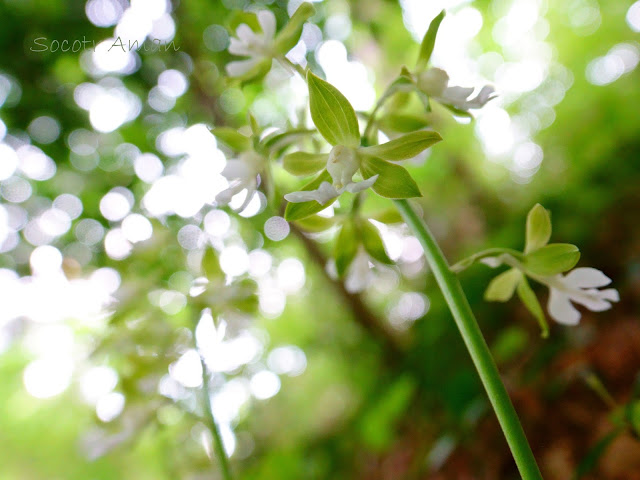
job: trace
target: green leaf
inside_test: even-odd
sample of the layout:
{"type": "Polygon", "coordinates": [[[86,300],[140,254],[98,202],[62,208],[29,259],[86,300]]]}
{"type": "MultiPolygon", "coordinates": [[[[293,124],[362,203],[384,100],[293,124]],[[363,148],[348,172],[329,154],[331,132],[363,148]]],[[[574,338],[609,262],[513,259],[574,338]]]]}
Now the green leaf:
{"type": "Polygon", "coordinates": [[[315,8],[309,3],[306,2],[301,4],[291,17],[285,26],[276,36],[274,43],[274,50],[279,53],[284,54],[288,53],[298,42],[305,22],[312,16],[315,14],[315,8]]]}
{"type": "Polygon", "coordinates": [[[623,428],[616,428],[598,441],[587,453],[582,459],[578,465],[573,476],[573,480],[578,480],[596,467],[600,459],[605,453],[607,449],[616,438],[623,432],[623,428]]]}
{"type": "Polygon", "coordinates": [[[379,232],[369,221],[365,220],[359,223],[360,234],[364,248],[371,257],[380,262],[386,264],[392,264],[394,263],[388,256],[379,232]]]}
{"type": "Polygon", "coordinates": [[[248,150],[251,146],[251,142],[250,138],[240,133],[235,129],[228,127],[215,127],[211,129],[212,134],[220,141],[228,146],[232,149],[239,152],[248,150]]]}
{"type": "Polygon", "coordinates": [[[388,114],[381,117],[378,121],[378,123],[381,129],[396,132],[407,133],[423,129],[429,125],[429,121],[426,117],[422,117],[414,115],[402,114],[388,114]]]}
{"type": "Polygon", "coordinates": [[[346,98],[334,86],[314,75],[310,70],[307,74],[307,81],[309,89],[309,100],[312,119],[322,136],[332,145],[342,145],[354,148],[360,145],[360,136],[357,118],[353,108],[346,98]]]}
{"type": "Polygon", "coordinates": [[[418,58],[416,65],[418,71],[425,68],[429,61],[435,45],[436,38],[439,27],[445,15],[445,11],[443,9],[431,22],[425,35],[422,41],[418,58]]]}
{"type": "Polygon", "coordinates": [[[238,77],[235,77],[229,80],[232,82],[246,83],[252,81],[256,81],[261,79],[268,74],[271,69],[272,63],[272,59],[268,58],[263,60],[258,63],[246,73],[238,77]]]}
{"type": "Polygon", "coordinates": [[[537,320],[541,329],[541,335],[543,338],[547,338],[549,334],[549,327],[545,315],[535,294],[531,288],[525,276],[523,276],[517,287],[517,294],[525,306],[537,320]]]}
{"type": "Polygon", "coordinates": [[[274,132],[261,139],[261,148],[267,150],[277,157],[288,147],[292,144],[305,138],[317,132],[315,130],[299,129],[295,129],[282,132],[274,132]]]}
{"type": "Polygon", "coordinates": [[[513,268],[504,272],[492,279],[487,288],[484,295],[484,299],[487,301],[491,301],[506,302],[512,297],[518,284],[522,277],[521,271],[513,268]]]}
{"type": "Polygon", "coordinates": [[[375,213],[368,217],[372,219],[386,224],[396,224],[401,223],[404,221],[401,214],[399,213],[397,209],[392,207],[393,208],[388,208],[375,213]]]}
{"type": "Polygon", "coordinates": [[[335,244],[334,254],[337,272],[340,277],[344,276],[349,266],[357,254],[358,244],[355,225],[352,221],[346,221],[343,224],[335,244]]]}
{"type": "Polygon", "coordinates": [[[528,213],[526,225],[526,236],[525,253],[529,253],[546,245],[550,239],[552,227],[550,217],[548,212],[541,204],[536,204],[528,213]]]}
{"type": "Polygon", "coordinates": [[[361,171],[364,178],[369,178],[377,174],[379,176],[371,188],[379,195],[388,198],[395,198],[393,199],[418,197],[422,196],[417,185],[407,170],[398,165],[390,163],[375,157],[364,157],[361,166],[361,171]]]}
{"type": "MultiPolygon", "coordinates": [[[[327,205],[322,205],[315,201],[308,201],[310,202],[292,203],[288,203],[286,207],[284,216],[287,221],[291,221],[303,219],[320,211],[327,207],[327,205]]],[[[325,169],[313,180],[301,188],[301,191],[305,191],[314,190],[318,188],[323,181],[331,181],[331,177],[325,169]]]]}
{"type": "Polygon", "coordinates": [[[524,266],[533,273],[538,275],[547,276],[553,275],[567,271],[574,267],[580,258],[580,254],[579,250],[574,244],[557,244],[547,245],[524,256],[524,266]]]}
{"type": "Polygon", "coordinates": [[[212,247],[208,247],[205,251],[202,260],[202,267],[203,273],[206,278],[210,280],[216,277],[221,277],[223,273],[219,263],[219,261],[217,253],[212,247]]]}
{"type": "Polygon", "coordinates": [[[294,175],[302,176],[311,175],[326,167],[328,155],[326,153],[322,154],[315,154],[304,152],[295,152],[284,156],[283,161],[283,166],[285,170],[294,175]]]}
{"type": "Polygon", "coordinates": [[[442,138],[437,132],[431,131],[418,131],[400,137],[383,144],[360,148],[358,151],[364,155],[368,155],[380,158],[384,160],[398,161],[414,157],[434,144],[442,140],[442,138]]]}
{"type": "Polygon", "coordinates": [[[314,215],[298,220],[295,222],[304,230],[310,232],[319,232],[324,231],[330,228],[336,224],[336,220],[339,216],[328,217],[324,217],[317,215],[314,215]]]}

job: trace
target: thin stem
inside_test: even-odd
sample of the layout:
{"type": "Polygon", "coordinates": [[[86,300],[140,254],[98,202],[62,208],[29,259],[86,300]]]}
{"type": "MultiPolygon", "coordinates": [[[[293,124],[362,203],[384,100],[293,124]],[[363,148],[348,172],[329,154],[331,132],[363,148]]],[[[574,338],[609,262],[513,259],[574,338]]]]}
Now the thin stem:
{"type": "Polygon", "coordinates": [[[300,75],[302,79],[306,81],[306,70],[300,65],[292,62],[285,56],[279,56],[277,58],[280,63],[286,67],[290,68],[296,72],[300,75]]]}
{"type": "Polygon", "coordinates": [[[210,397],[209,386],[210,376],[202,355],[200,355],[202,370],[202,378],[203,382],[201,390],[201,394],[207,422],[213,438],[213,444],[216,457],[218,459],[224,480],[232,480],[231,472],[228,459],[224,447],[220,430],[213,413],[210,397]]]}
{"type": "Polygon", "coordinates": [[[424,223],[406,200],[396,200],[395,204],[409,226],[420,241],[424,249],[425,255],[452,314],[479,375],[505,436],[523,480],[543,480],[515,410],[504,385],[501,380],[499,372],[457,277],[451,270],[440,248],[424,223]]]}

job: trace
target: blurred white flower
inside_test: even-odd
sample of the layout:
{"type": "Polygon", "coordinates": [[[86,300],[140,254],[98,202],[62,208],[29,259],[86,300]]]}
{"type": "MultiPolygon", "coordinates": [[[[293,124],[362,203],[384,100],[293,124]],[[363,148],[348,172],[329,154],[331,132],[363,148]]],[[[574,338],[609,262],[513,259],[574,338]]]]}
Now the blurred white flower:
{"type": "Polygon", "coordinates": [[[358,193],[372,186],[378,178],[378,174],[359,182],[353,182],[353,175],[357,172],[360,167],[360,161],[357,156],[355,149],[340,145],[333,147],[328,156],[327,164],[326,168],[332,179],[332,183],[326,182],[322,182],[317,190],[293,192],[285,195],[285,199],[293,203],[305,202],[314,200],[321,204],[325,204],[332,199],[337,197],[346,191],[353,193],[358,193]]]}
{"type": "Polygon", "coordinates": [[[431,98],[439,102],[457,108],[455,109],[466,111],[470,109],[475,109],[483,107],[488,101],[495,97],[493,86],[484,86],[480,91],[477,96],[473,98],[469,98],[474,91],[473,87],[448,86],[449,80],[448,74],[443,70],[436,68],[432,68],[418,74],[418,78],[417,82],[418,88],[431,98]]]}
{"type": "Polygon", "coordinates": [[[252,31],[248,25],[244,24],[239,25],[236,31],[237,38],[233,37],[230,40],[230,44],[228,49],[231,54],[249,57],[248,59],[229,63],[226,68],[228,73],[231,77],[238,77],[247,73],[259,64],[259,63],[272,57],[272,49],[275,36],[276,26],[276,20],[274,14],[268,10],[262,10],[257,13],[257,19],[263,32],[260,33],[252,31]]]}
{"type": "Polygon", "coordinates": [[[612,280],[596,268],[577,268],[564,275],[558,275],[541,279],[550,289],[548,308],[549,313],[553,319],[560,323],[568,325],[575,325],[579,322],[581,315],[571,302],[579,303],[592,311],[603,311],[611,308],[611,302],[619,302],[619,295],[618,290],[611,288],[601,290],[597,288],[608,285],[612,280]]]}
{"type": "Polygon", "coordinates": [[[235,195],[246,189],[247,193],[242,206],[237,210],[241,211],[247,206],[253,197],[258,187],[258,179],[260,174],[264,168],[264,159],[254,151],[248,151],[240,154],[238,159],[229,160],[221,173],[229,182],[229,187],[216,195],[216,202],[219,204],[228,204],[235,195]]]}

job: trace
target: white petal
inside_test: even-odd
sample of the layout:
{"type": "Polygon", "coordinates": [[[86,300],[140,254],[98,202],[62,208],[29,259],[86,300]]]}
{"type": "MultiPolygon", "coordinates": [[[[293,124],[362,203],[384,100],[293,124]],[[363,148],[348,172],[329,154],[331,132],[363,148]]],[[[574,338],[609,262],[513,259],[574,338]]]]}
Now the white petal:
{"type": "Polygon", "coordinates": [[[581,268],[577,268],[569,272],[565,277],[565,281],[573,287],[580,288],[591,288],[604,286],[611,283],[611,279],[597,269],[588,267],[583,267],[581,268]]]}
{"type": "Polygon", "coordinates": [[[617,302],[620,300],[619,292],[615,289],[611,288],[603,290],[600,291],[600,293],[602,298],[610,301],[617,302]]]}
{"type": "Polygon", "coordinates": [[[360,250],[350,266],[347,277],[345,281],[345,288],[351,293],[355,293],[363,291],[368,285],[371,279],[371,274],[368,255],[361,250],[360,250]]]}
{"type": "Polygon", "coordinates": [[[216,195],[215,200],[219,205],[225,205],[229,203],[233,197],[238,193],[244,188],[243,184],[239,181],[235,181],[226,189],[222,191],[216,195]]]}
{"type": "Polygon", "coordinates": [[[448,100],[452,103],[457,106],[464,106],[468,97],[472,94],[474,89],[471,87],[467,88],[463,87],[456,86],[452,87],[447,87],[441,95],[443,99],[448,100]]]}
{"type": "Polygon", "coordinates": [[[239,159],[232,159],[228,160],[224,168],[221,173],[227,180],[231,180],[241,178],[246,178],[251,177],[253,173],[249,166],[246,163],[239,159]]]}
{"type": "Polygon", "coordinates": [[[238,39],[231,37],[230,40],[230,44],[228,50],[232,55],[248,56],[252,53],[249,49],[245,43],[238,39]]]}
{"type": "Polygon", "coordinates": [[[353,182],[346,185],[345,188],[348,191],[352,193],[357,193],[369,188],[374,184],[377,179],[379,175],[374,175],[368,179],[358,182],[353,182]]]}
{"type": "Polygon", "coordinates": [[[275,15],[269,10],[260,10],[257,14],[258,21],[262,29],[264,36],[265,40],[270,41],[274,39],[276,28],[276,22],[275,15]]]}
{"type": "Polygon", "coordinates": [[[337,197],[339,193],[331,184],[325,181],[316,190],[293,192],[285,195],[284,198],[291,203],[298,203],[310,201],[316,201],[321,204],[324,205],[330,200],[337,197]]]}
{"type": "Polygon", "coordinates": [[[232,77],[239,77],[245,74],[251,70],[259,62],[259,58],[251,58],[247,60],[230,62],[230,63],[226,65],[227,73],[232,77]]]}
{"type": "Polygon", "coordinates": [[[251,29],[248,25],[244,24],[240,24],[236,30],[236,34],[239,40],[240,40],[246,44],[249,45],[256,43],[257,38],[255,33],[251,29]]]}
{"type": "Polygon", "coordinates": [[[574,325],[578,324],[581,317],[580,312],[572,305],[568,296],[561,292],[551,287],[548,305],[548,310],[551,317],[559,323],[567,325],[574,325]]]}

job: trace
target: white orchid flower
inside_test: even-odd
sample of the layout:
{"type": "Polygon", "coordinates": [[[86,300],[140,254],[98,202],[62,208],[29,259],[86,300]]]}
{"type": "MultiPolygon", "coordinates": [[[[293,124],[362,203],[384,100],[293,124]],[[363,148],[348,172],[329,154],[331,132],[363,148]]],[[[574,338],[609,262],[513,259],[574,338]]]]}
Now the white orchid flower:
{"type": "Polygon", "coordinates": [[[238,77],[243,76],[263,61],[271,59],[276,30],[276,20],[274,14],[269,10],[262,10],[257,13],[257,19],[262,31],[261,33],[255,32],[246,24],[240,24],[236,30],[237,38],[231,37],[228,51],[234,55],[250,57],[245,60],[231,62],[226,66],[228,74],[232,77],[238,77]]]}
{"type": "Polygon", "coordinates": [[[599,270],[589,267],[576,268],[564,275],[560,274],[549,276],[541,276],[527,270],[525,266],[508,253],[494,257],[486,257],[479,261],[493,268],[506,264],[521,271],[539,283],[547,286],[550,291],[547,308],[550,315],[557,322],[566,325],[577,325],[581,317],[581,313],[573,306],[572,302],[582,305],[594,312],[605,311],[612,307],[611,302],[618,302],[620,298],[617,290],[613,288],[599,290],[599,288],[611,284],[611,279],[599,270]]]}
{"type": "Polygon", "coordinates": [[[560,274],[552,277],[546,277],[545,283],[549,286],[550,290],[548,305],[548,311],[552,318],[558,322],[567,325],[577,325],[582,315],[570,302],[574,302],[584,306],[590,310],[598,312],[612,308],[611,302],[619,302],[619,293],[615,288],[597,289],[611,283],[611,279],[597,269],[586,267],[574,269],[564,276],[560,274]]]}
{"type": "Polygon", "coordinates": [[[240,153],[239,159],[228,160],[221,174],[229,181],[229,187],[216,195],[216,203],[223,205],[228,204],[235,195],[246,189],[247,193],[244,201],[242,205],[238,210],[244,210],[253,197],[258,187],[258,178],[264,167],[264,162],[262,157],[255,152],[251,151],[240,153]]]}
{"type": "Polygon", "coordinates": [[[449,82],[449,76],[444,70],[437,68],[432,68],[418,74],[417,84],[419,89],[431,98],[441,103],[452,106],[459,110],[466,111],[470,109],[475,109],[483,107],[488,101],[495,97],[493,86],[484,86],[475,98],[469,98],[474,91],[473,87],[448,86],[449,82]]]}
{"type": "Polygon", "coordinates": [[[345,281],[345,288],[351,293],[356,293],[364,291],[372,281],[373,277],[370,265],[369,255],[360,247],[354,259],[349,267],[345,281]]]}
{"type": "Polygon", "coordinates": [[[314,200],[323,205],[347,191],[353,193],[357,193],[365,190],[373,185],[377,179],[379,175],[374,175],[367,179],[359,182],[353,182],[353,176],[360,167],[360,161],[356,153],[355,149],[341,145],[334,146],[328,156],[326,168],[332,179],[332,183],[326,182],[322,182],[316,190],[293,192],[285,195],[285,199],[292,203],[298,203],[312,201],[314,200]]]}

